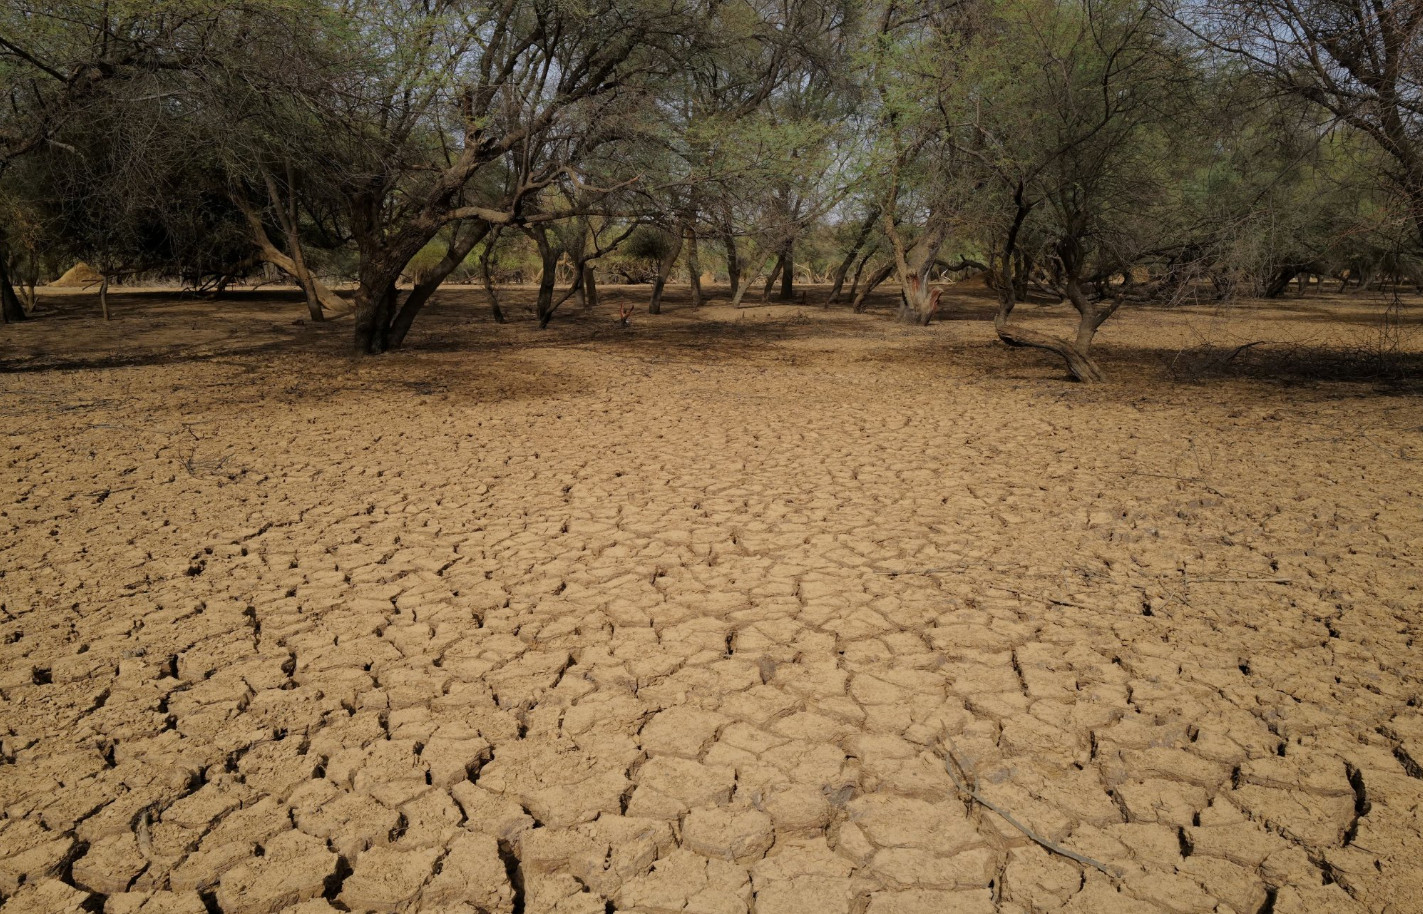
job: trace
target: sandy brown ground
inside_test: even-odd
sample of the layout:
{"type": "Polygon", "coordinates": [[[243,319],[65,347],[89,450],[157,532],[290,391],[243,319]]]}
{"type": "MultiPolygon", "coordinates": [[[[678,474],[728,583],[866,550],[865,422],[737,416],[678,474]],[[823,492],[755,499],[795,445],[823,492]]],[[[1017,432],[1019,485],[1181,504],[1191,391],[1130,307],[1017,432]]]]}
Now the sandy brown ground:
{"type": "MultiPolygon", "coordinates": [[[[418,326],[409,351],[360,362],[346,356],[349,326],[311,327],[293,296],[247,296],[221,306],[169,296],[119,295],[107,325],[88,296],[50,296],[45,319],[0,332],[0,750],[0,910],[173,914],[360,911],[755,914],[976,914],[980,912],[1423,912],[1423,659],[1416,641],[1423,604],[1423,426],[1415,302],[1405,309],[1401,350],[1375,360],[1380,302],[1314,298],[1240,309],[1132,310],[1106,326],[1100,352],[1111,383],[1073,386],[1050,359],[995,343],[982,298],[955,299],[951,319],[923,329],[812,307],[674,309],[620,331],[603,312],[537,330],[489,324],[473,292],[452,291],[418,326]],[[1100,863],[1108,874],[1049,851],[955,785],[955,775],[1042,838],[1100,863]]],[[[1026,308],[1025,319],[1047,323],[1062,313],[1026,308]]]]}

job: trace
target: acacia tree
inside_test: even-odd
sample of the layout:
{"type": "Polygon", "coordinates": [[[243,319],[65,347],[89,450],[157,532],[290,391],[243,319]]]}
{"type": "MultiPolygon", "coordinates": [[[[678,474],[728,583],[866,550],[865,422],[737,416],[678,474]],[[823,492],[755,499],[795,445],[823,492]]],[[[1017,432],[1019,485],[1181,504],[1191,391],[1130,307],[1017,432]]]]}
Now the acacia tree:
{"type": "Polygon", "coordinates": [[[351,305],[321,280],[310,256],[313,249],[341,247],[350,240],[340,193],[341,177],[328,164],[344,160],[341,137],[317,128],[305,108],[292,103],[303,91],[322,85],[324,73],[341,59],[323,59],[331,52],[326,47],[304,47],[298,36],[284,36],[281,43],[268,44],[258,53],[273,65],[267,71],[281,73],[281,84],[257,83],[242,74],[223,69],[201,82],[203,131],[206,144],[221,154],[231,199],[247,224],[256,257],[283,272],[303,290],[311,320],[351,313],[351,305]]]}
{"type": "Polygon", "coordinates": [[[752,262],[748,248],[776,252],[776,267],[770,282],[780,277],[787,297],[794,283],[793,245],[796,237],[824,208],[823,179],[832,138],[841,130],[829,108],[843,92],[843,72],[835,63],[859,5],[849,2],[827,3],[822,0],[755,0],[751,2],[708,4],[707,35],[699,41],[700,55],[685,55],[686,64],[661,84],[656,110],[659,125],[646,133],[644,168],[651,179],[640,185],[639,220],[664,230],[671,242],[655,279],[650,312],[660,310],[660,290],[684,251],[695,305],[701,302],[702,239],[714,238],[721,242],[734,303],[744,295],[743,272],[752,262]]]}
{"type": "Polygon", "coordinates": [[[1162,19],[1153,6],[1138,0],[1012,0],[993,7],[991,28],[983,28],[963,47],[967,61],[954,132],[956,147],[972,167],[968,179],[982,183],[1001,207],[997,260],[1002,271],[995,328],[1004,343],[1049,351],[1061,357],[1077,380],[1100,381],[1104,375],[1089,353],[1097,331],[1125,300],[1112,280],[1127,273],[1146,254],[1159,246],[1160,211],[1181,179],[1192,134],[1189,60],[1168,39],[1162,19]],[[1027,268],[1024,243],[1032,232],[1042,239],[1037,255],[1046,281],[1072,305],[1078,316],[1075,335],[1066,339],[1024,328],[1010,321],[1028,278],[1011,272],[1027,268]]]}
{"type": "MultiPolygon", "coordinates": [[[[220,0],[107,0],[101,4],[82,0],[16,0],[0,9],[0,81],[8,97],[0,113],[0,183],[22,158],[43,160],[25,180],[50,181],[41,204],[55,229],[49,248],[79,250],[113,272],[155,268],[197,279],[209,271],[243,267],[246,257],[236,255],[231,229],[238,214],[222,192],[223,163],[219,160],[238,136],[237,121],[215,115],[211,85],[240,84],[256,95],[275,91],[292,66],[277,66],[258,49],[288,47],[294,35],[324,33],[334,26],[321,0],[293,0],[280,4],[253,4],[220,0]],[[203,121],[222,121],[223,130],[203,132],[203,121]]],[[[5,247],[5,227],[0,224],[0,254],[5,247]]]]}
{"type": "MultiPolygon", "coordinates": [[[[167,22],[152,4],[117,2],[100,6],[76,0],[45,1],[15,0],[0,7],[0,113],[0,182],[5,181],[15,162],[41,151],[66,148],[56,134],[91,107],[109,84],[160,70],[181,68],[186,59],[202,49],[193,43],[194,32],[184,27],[201,18],[211,25],[212,16],[185,16],[179,23],[167,22]]],[[[0,318],[6,323],[23,320],[27,317],[13,287],[7,226],[0,224],[0,318]]]]}
{"type": "Polygon", "coordinates": [[[106,319],[109,282],[147,272],[179,277],[195,288],[221,284],[252,266],[251,249],[243,219],[226,192],[225,173],[211,146],[203,144],[185,105],[181,81],[169,72],[160,71],[105,84],[81,122],[73,120],[54,131],[46,148],[31,155],[24,164],[32,211],[44,227],[47,248],[87,262],[101,273],[100,300],[106,319]]]}
{"type": "MultiPolygon", "coordinates": [[[[959,209],[960,167],[953,161],[957,151],[950,140],[950,112],[957,108],[965,84],[959,75],[959,47],[971,24],[986,13],[970,4],[906,3],[889,0],[879,7],[874,30],[866,35],[861,78],[866,84],[867,142],[860,167],[864,183],[874,202],[870,210],[891,257],[873,274],[855,301],[857,311],[863,309],[868,293],[892,274],[897,274],[902,292],[899,320],[927,325],[937,309],[938,295],[930,289],[929,276],[953,228],[959,209]]],[[[855,247],[862,245],[868,234],[868,218],[855,247]]]]}
{"type": "Polygon", "coordinates": [[[775,256],[763,288],[762,299],[768,299],[779,281],[779,299],[786,302],[795,298],[796,245],[808,228],[818,223],[842,201],[850,189],[844,177],[859,140],[848,117],[856,95],[846,77],[849,70],[846,49],[852,40],[856,19],[848,14],[827,23],[820,22],[811,30],[809,50],[782,89],[771,96],[761,116],[773,138],[768,145],[778,150],[763,173],[767,191],[759,208],[758,233],[763,248],[775,256]]]}
{"type": "Polygon", "coordinates": [[[1239,293],[1269,297],[1281,296],[1296,277],[1338,277],[1344,286],[1369,282],[1378,273],[1395,270],[1417,250],[1417,236],[1406,198],[1382,177],[1388,167],[1387,158],[1368,137],[1346,126],[1331,129],[1317,107],[1295,96],[1271,93],[1269,83],[1231,63],[1226,72],[1236,86],[1214,96],[1242,95],[1242,103],[1228,109],[1213,130],[1212,155],[1199,157],[1198,173],[1183,184],[1182,199],[1167,213],[1179,220],[1180,245],[1162,270],[1161,294],[1188,295],[1191,277],[1212,282],[1217,298],[1239,293]]]}
{"type": "Polygon", "coordinates": [[[607,99],[657,79],[678,62],[668,51],[679,36],[698,33],[697,11],[684,3],[654,4],[636,0],[602,0],[579,7],[552,0],[468,4],[441,0],[416,10],[402,3],[372,4],[356,27],[371,47],[390,49],[380,63],[381,78],[365,84],[340,113],[357,130],[369,158],[364,168],[355,169],[344,192],[360,263],[355,302],[356,350],[372,354],[399,344],[399,328],[413,318],[400,314],[414,299],[402,299],[396,283],[414,256],[452,222],[476,219],[492,225],[533,225],[567,217],[528,206],[529,200],[563,180],[577,180],[578,157],[588,149],[577,128],[597,120],[595,110],[607,99]],[[500,199],[469,199],[477,175],[502,165],[512,166],[506,194],[500,199]]]}
{"type": "Polygon", "coordinates": [[[1247,0],[1243,2],[1208,0],[1202,3],[1175,4],[1175,17],[1209,47],[1221,51],[1279,89],[1319,106],[1337,121],[1369,138],[1394,166],[1380,175],[1405,198],[1416,235],[1423,242],[1423,3],[1416,0],[1247,0]]]}

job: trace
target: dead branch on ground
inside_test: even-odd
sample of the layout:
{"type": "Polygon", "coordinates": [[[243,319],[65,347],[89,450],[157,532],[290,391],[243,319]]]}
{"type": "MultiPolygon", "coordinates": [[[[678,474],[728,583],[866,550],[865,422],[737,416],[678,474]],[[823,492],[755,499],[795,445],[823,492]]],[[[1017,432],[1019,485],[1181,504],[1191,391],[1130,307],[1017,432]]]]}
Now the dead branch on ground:
{"type": "Polygon", "coordinates": [[[1070,859],[1082,865],[1094,868],[1111,878],[1120,879],[1122,874],[1109,869],[1106,865],[1094,859],[1078,853],[1052,841],[1021,822],[1010,813],[969,786],[966,781],[968,774],[965,768],[962,778],[959,772],[961,768],[950,747],[944,747],[945,767],[958,790],[971,800],[999,815],[1002,819],[1033,841],[1050,852],[1070,859]]]}

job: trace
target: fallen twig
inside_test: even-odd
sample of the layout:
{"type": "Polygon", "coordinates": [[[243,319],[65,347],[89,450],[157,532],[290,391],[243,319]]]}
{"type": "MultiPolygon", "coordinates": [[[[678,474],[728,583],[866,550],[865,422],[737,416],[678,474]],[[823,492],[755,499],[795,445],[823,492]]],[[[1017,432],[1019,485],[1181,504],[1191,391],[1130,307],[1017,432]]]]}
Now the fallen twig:
{"type": "Polygon", "coordinates": [[[1036,600],[1054,605],[1089,610],[1093,608],[1081,604],[1044,596],[1037,594],[997,585],[989,585],[991,589],[1001,590],[1019,597],[1036,600]]]}
{"type": "Polygon", "coordinates": [[[958,566],[954,567],[935,568],[925,569],[915,569],[880,571],[873,572],[878,575],[896,576],[909,575],[930,575],[953,572],[962,572],[968,570],[965,566],[958,566]]]}
{"type": "Polygon", "coordinates": [[[973,801],[994,812],[1027,837],[1050,852],[1060,855],[1086,866],[1092,867],[1112,878],[1121,878],[1121,873],[1112,871],[1103,863],[1059,845],[1020,822],[1010,813],[968,786],[958,773],[958,763],[951,750],[945,749],[945,767],[959,791],[973,801]]]}
{"type": "Polygon", "coordinates": [[[1304,443],[1337,443],[1349,440],[1353,438],[1361,438],[1377,450],[1386,455],[1398,459],[1411,462],[1423,460],[1423,457],[1410,455],[1407,451],[1407,446],[1400,446],[1397,452],[1391,450],[1373,439],[1370,433],[1381,429],[1387,431],[1423,431],[1423,426],[1387,427],[1378,427],[1367,429],[1361,428],[1353,432],[1344,432],[1336,425],[1330,425],[1334,430],[1342,432],[1338,436],[1330,438],[1320,438],[1304,439],[1304,443]]]}
{"type": "Polygon", "coordinates": [[[1210,493],[1222,498],[1228,497],[1224,493],[1210,485],[1200,478],[1196,477],[1187,477],[1176,475],[1132,470],[1121,474],[1125,476],[1141,476],[1173,480],[1199,486],[1210,493]]]}
{"type": "Polygon", "coordinates": [[[1271,341],[1261,340],[1257,340],[1238,346],[1232,351],[1230,355],[1221,360],[1219,364],[1226,364],[1246,350],[1256,346],[1268,344],[1271,341]]]}
{"type": "Polygon", "coordinates": [[[1211,583],[1242,583],[1288,584],[1293,583],[1292,579],[1279,577],[1275,578],[1258,577],[1203,577],[1201,578],[1191,578],[1183,579],[1182,583],[1188,584],[1211,583]]]}

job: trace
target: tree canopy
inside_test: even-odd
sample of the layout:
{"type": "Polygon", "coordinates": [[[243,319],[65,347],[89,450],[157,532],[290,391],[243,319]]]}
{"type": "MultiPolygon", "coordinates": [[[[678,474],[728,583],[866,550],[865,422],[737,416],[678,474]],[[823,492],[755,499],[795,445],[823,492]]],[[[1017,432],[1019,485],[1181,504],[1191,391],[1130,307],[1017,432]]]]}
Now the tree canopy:
{"type": "Polygon", "coordinates": [[[702,273],[724,277],[736,303],[759,281],[761,297],[795,298],[797,283],[815,278],[857,299],[892,276],[902,291],[901,319],[927,324],[939,310],[938,279],[980,270],[1000,297],[996,326],[1004,342],[1053,351],[1084,381],[1102,377],[1089,352],[1096,330],[1124,303],[1278,292],[1301,273],[1362,285],[1384,274],[1415,277],[1423,244],[1423,2],[1071,0],[150,0],[12,0],[0,10],[0,284],[6,321],[27,317],[14,286],[31,285],[80,258],[111,278],[158,273],[217,288],[265,263],[304,288],[312,319],[353,311],[355,349],[368,354],[399,347],[426,301],[449,276],[480,269],[492,291],[500,259],[521,255],[542,278],[537,317],[546,325],[566,298],[595,299],[597,269],[652,284],[651,312],[674,271],[684,270],[700,303],[702,273]],[[1014,306],[1034,294],[1069,302],[1079,317],[1075,336],[1056,339],[1015,324],[1014,306]],[[337,277],[354,285],[349,298],[332,290],[337,277]]]}

